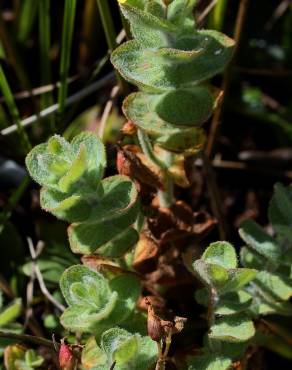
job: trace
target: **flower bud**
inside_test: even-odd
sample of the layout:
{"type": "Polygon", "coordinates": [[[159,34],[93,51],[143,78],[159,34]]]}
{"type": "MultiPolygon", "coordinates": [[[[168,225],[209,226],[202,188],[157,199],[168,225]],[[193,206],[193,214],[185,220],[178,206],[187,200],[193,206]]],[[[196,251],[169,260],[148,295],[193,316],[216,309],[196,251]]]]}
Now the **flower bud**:
{"type": "Polygon", "coordinates": [[[74,356],[74,354],[71,347],[63,342],[62,342],[60,347],[59,354],[59,361],[60,369],[63,370],[75,370],[76,366],[76,359],[74,356]]]}
{"type": "Polygon", "coordinates": [[[161,323],[161,319],[156,315],[155,314],[153,309],[149,301],[145,301],[148,305],[148,309],[147,328],[148,334],[151,338],[153,340],[157,342],[159,342],[163,337],[165,333],[164,329],[161,323]]]}
{"type": "Polygon", "coordinates": [[[134,123],[130,122],[132,121],[127,121],[123,126],[121,130],[121,132],[125,135],[132,135],[136,134],[137,130],[137,128],[134,123]]]}

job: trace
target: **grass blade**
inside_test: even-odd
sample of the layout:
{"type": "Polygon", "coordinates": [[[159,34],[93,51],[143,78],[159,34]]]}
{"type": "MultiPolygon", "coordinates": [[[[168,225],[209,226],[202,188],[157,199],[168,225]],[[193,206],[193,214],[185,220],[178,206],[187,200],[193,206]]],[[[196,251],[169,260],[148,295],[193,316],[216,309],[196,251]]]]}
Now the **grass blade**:
{"type": "Polygon", "coordinates": [[[18,33],[17,37],[19,42],[22,43],[26,42],[29,36],[34,25],[35,18],[37,9],[37,4],[38,4],[37,0],[23,0],[21,7],[18,25],[18,33]]]}
{"type": "Polygon", "coordinates": [[[58,110],[61,115],[64,113],[65,105],[65,101],[67,96],[68,90],[67,80],[70,63],[70,59],[72,43],[73,34],[75,18],[76,8],[76,0],[65,0],[65,5],[63,21],[62,40],[61,58],[60,67],[60,86],[58,94],[58,100],[59,108],[58,110]]]}
{"type": "Polygon", "coordinates": [[[0,65],[0,90],[1,90],[6,103],[10,113],[17,126],[17,129],[22,141],[24,147],[27,152],[31,149],[31,145],[28,137],[26,133],[21,125],[21,120],[19,112],[17,107],[12,93],[1,64],[0,65]]]}
{"type": "Polygon", "coordinates": [[[115,49],[117,45],[116,42],[116,34],[113,21],[111,15],[108,3],[108,0],[97,0],[97,3],[105,35],[109,50],[111,52],[115,49]]]}
{"type": "MultiPolygon", "coordinates": [[[[50,0],[39,0],[39,41],[40,59],[41,81],[41,85],[47,85],[51,83],[51,68],[49,55],[50,51],[51,40],[50,17],[50,0]]],[[[42,110],[54,104],[52,92],[47,92],[49,93],[42,94],[40,104],[42,110]]],[[[48,119],[52,132],[55,132],[54,116],[52,116],[48,119]]]]}
{"type": "MultiPolygon", "coordinates": [[[[108,0],[97,0],[97,3],[105,35],[109,50],[111,52],[115,49],[117,45],[116,40],[116,34],[113,21],[111,15],[108,0]]],[[[128,89],[126,81],[122,78],[118,72],[116,71],[117,80],[120,87],[123,92],[126,93],[128,89]]]]}
{"type": "Polygon", "coordinates": [[[223,29],[228,0],[218,0],[217,3],[214,8],[209,17],[209,27],[218,31],[222,31],[223,29]]]}

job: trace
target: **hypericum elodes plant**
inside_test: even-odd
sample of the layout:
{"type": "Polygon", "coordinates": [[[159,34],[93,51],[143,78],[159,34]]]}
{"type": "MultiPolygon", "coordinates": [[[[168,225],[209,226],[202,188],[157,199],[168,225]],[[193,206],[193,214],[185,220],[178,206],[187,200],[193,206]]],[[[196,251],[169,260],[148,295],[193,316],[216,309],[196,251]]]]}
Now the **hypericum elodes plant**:
{"type": "Polygon", "coordinates": [[[257,273],[256,269],[242,268],[238,268],[238,263],[235,250],[231,244],[227,242],[217,242],[211,244],[205,251],[201,258],[193,263],[193,267],[195,272],[198,277],[207,288],[197,291],[196,295],[197,301],[208,307],[207,317],[209,326],[209,332],[207,336],[206,343],[203,356],[193,359],[190,363],[190,370],[197,369],[207,369],[209,365],[219,370],[225,370],[229,368],[233,359],[241,355],[246,347],[246,343],[255,335],[255,329],[248,310],[252,303],[252,296],[244,290],[245,286],[254,279],[257,273]]]}
{"type": "Polygon", "coordinates": [[[241,262],[244,268],[237,268],[237,260],[234,248],[227,242],[212,243],[206,250],[201,258],[193,263],[193,267],[196,274],[207,288],[197,291],[196,296],[198,302],[208,307],[207,316],[210,328],[205,342],[204,355],[190,359],[189,370],[205,369],[228,370],[234,360],[241,359],[249,345],[265,345],[265,340],[262,336],[255,337],[255,330],[252,320],[257,320],[263,315],[271,314],[288,316],[292,316],[292,306],[289,301],[292,296],[292,232],[292,188],[277,184],[269,208],[269,220],[274,232],[273,237],[253,220],[247,220],[241,226],[239,233],[246,244],[241,250],[241,262]]]}
{"type": "Polygon", "coordinates": [[[101,337],[99,346],[95,338],[96,337],[90,337],[87,342],[82,353],[82,358],[81,362],[85,369],[103,370],[107,370],[111,368],[112,364],[115,364],[114,369],[117,370],[149,370],[157,360],[157,347],[155,342],[148,337],[142,336],[138,334],[132,334],[121,328],[113,328],[104,332],[101,337]]]}
{"type": "Polygon", "coordinates": [[[114,51],[111,57],[111,61],[125,79],[139,87],[140,91],[129,95],[124,101],[123,108],[126,117],[161,147],[169,151],[178,152],[194,151],[197,147],[202,145],[204,135],[200,127],[211,115],[216,105],[218,91],[208,85],[205,81],[222,71],[231,58],[234,45],[233,40],[218,32],[209,30],[196,30],[194,18],[192,13],[196,0],[175,0],[171,1],[155,0],[119,0],[121,11],[130,23],[132,35],[134,39],[123,44],[114,51]]]}
{"type": "Polygon", "coordinates": [[[65,311],[61,317],[61,322],[64,327],[71,331],[93,333],[98,336],[105,330],[122,323],[127,319],[134,310],[138,298],[140,294],[140,284],[138,279],[132,274],[121,274],[111,279],[107,279],[101,274],[81,265],[75,265],[66,270],[63,274],[60,283],[62,293],[69,307],[65,311]]]}
{"type": "Polygon", "coordinates": [[[292,315],[292,304],[288,301],[292,296],[292,191],[292,187],[285,187],[281,184],[276,184],[275,191],[270,203],[269,210],[269,220],[273,228],[274,236],[270,236],[265,230],[254,221],[248,220],[242,224],[239,233],[247,246],[241,249],[241,260],[243,265],[250,268],[257,268],[259,272],[253,282],[249,285],[247,291],[253,296],[252,311],[255,316],[271,314],[292,315]]]}
{"type": "Polygon", "coordinates": [[[57,135],[51,137],[48,141],[35,147],[28,155],[26,159],[26,164],[32,178],[42,186],[40,200],[42,208],[53,214],[57,217],[72,223],[68,230],[69,240],[71,248],[74,253],[87,254],[97,254],[109,257],[119,257],[138,241],[138,234],[132,226],[136,219],[139,209],[137,190],[133,182],[127,177],[118,175],[102,179],[106,165],[106,158],[104,146],[98,137],[91,133],[81,133],[69,143],[63,138],[57,135]]]}

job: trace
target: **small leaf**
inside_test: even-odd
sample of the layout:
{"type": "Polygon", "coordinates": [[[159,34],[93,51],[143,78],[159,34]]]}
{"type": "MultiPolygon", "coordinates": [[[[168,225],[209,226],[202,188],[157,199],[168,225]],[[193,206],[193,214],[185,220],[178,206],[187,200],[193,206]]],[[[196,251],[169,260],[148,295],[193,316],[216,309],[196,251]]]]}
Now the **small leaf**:
{"type": "Polygon", "coordinates": [[[192,11],[194,7],[197,0],[172,0],[168,6],[167,11],[167,19],[172,23],[178,26],[181,30],[181,34],[185,34],[185,32],[192,32],[194,29],[195,23],[192,11]]]}
{"type": "Polygon", "coordinates": [[[289,300],[292,296],[292,285],[291,280],[281,276],[275,273],[271,273],[264,271],[260,271],[255,279],[255,283],[263,289],[271,293],[278,299],[285,300],[285,301],[289,300]]]}
{"type": "Polygon", "coordinates": [[[275,185],[274,194],[270,202],[269,209],[269,218],[275,232],[280,234],[284,238],[288,236],[292,239],[291,229],[292,225],[292,186],[285,187],[279,183],[275,185]]]}
{"type": "Polygon", "coordinates": [[[138,339],[136,335],[132,335],[123,329],[117,328],[113,328],[103,333],[101,340],[102,348],[107,355],[111,360],[112,362],[116,362],[116,366],[123,366],[133,358],[136,354],[138,350],[138,339]]]}
{"type": "Polygon", "coordinates": [[[226,242],[214,242],[216,243],[211,243],[210,245],[205,251],[202,257],[202,258],[205,262],[219,265],[227,269],[235,269],[237,266],[237,258],[236,253],[234,248],[230,243],[226,242]]]}
{"type": "Polygon", "coordinates": [[[144,11],[137,7],[131,6],[129,1],[122,4],[120,2],[120,7],[124,16],[127,18],[131,26],[131,32],[134,38],[138,40],[144,47],[158,47],[169,46],[171,42],[175,35],[174,33],[177,28],[165,19],[160,18],[149,12],[149,8],[144,11]]]}
{"type": "Polygon", "coordinates": [[[251,281],[255,278],[257,274],[257,270],[244,268],[241,268],[237,269],[229,269],[228,272],[228,280],[220,290],[220,294],[238,290],[251,281]]]}
{"type": "Polygon", "coordinates": [[[61,278],[60,284],[62,292],[66,301],[69,306],[62,315],[61,320],[62,324],[70,330],[75,331],[100,333],[104,330],[111,326],[119,323],[126,319],[126,317],[130,315],[134,308],[140,292],[140,286],[139,282],[135,276],[130,274],[120,275],[109,281],[100,274],[84,266],[77,265],[71,267],[64,272],[61,278]]]}
{"type": "Polygon", "coordinates": [[[91,184],[93,188],[96,188],[97,183],[101,180],[104,174],[104,170],[106,166],[106,157],[105,148],[101,140],[97,136],[92,133],[88,132],[84,132],[74,137],[71,142],[72,148],[76,156],[79,153],[81,146],[84,146],[86,150],[87,166],[87,178],[91,184]]]}
{"type": "Polygon", "coordinates": [[[111,60],[116,69],[120,72],[125,79],[141,88],[153,92],[162,92],[170,89],[174,89],[191,86],[210,78],[220,72],[231,59],[234,42],[227,37],[215,31],[209,31],[203,30],[195,32],[193,36],[181,38],[173,48],[156,48],[147,49],[136,40],[127,42],[118,47],[112,54],[111,60]]]}
{"type": "Polygon", "coordinates": [[[92,208],[89,203],[85,198],[80,195],[74,195],[68,196],[58,191],[44,188],[41,188],[40,199],[41,207],[45,210],[52,213],[53,215],[62,220],[65,220],[69,222],[79,222],[84,220],[88,218],[91,212],[92,208]]]}
{"type": "Polygon", "coordinates": [[[188,362],[189,366],[188,365],[188,370],[226,370],[230,369],[232,362],[230,358],[226,358],[218,355],[212,354],[207,354],[202,356],[190,358],[188,362]]]}
{"type": "Polygon", "coordinates": [[[138,195],[134,183],[124,176],[113,176],[102,181],[100,191],[102,193],[96,201],[97,205],[90,216],[85,222],[79,223],[73,223],[68,230],[70,244],[72,251],[76,253],[87,254],[99,253],[104,256],[115,257],[119,257],[137,242],[138,238],[137,233],[131,226],[135,222],[139,210],[138,195]]]}
{"type": "Polygon", "coordinates": [[[194,262],[193,267],[199,279],[206,285],[213,288],[218,289],[222,288],[224,285],[228,280],[228,272],[226,269],[219,265],[212,264],[208,264],[204,261],[202,260],[198,260],[194,262]]]}
{"type": "MultiPolygon", "coordinates": [[[[218,315],[230,315],[239,313],[239,312],[247,310],[250,306],[252,302],[252,296],[248,293],[243,290],[238,290],[240,291],[227,293],[220,296],[215,308],[215,313],[218,315]]],[[[209,294],[208,289],[204,288],[196,291],[196,299],[198,302],[206,307],[208,306],[209,298],[209,294]]]]}
{"type": "Polygon", "coordinates": [[[16,299],[6,307],[0,312],[0,328],[12,322],[20,316],[22,309],[22,301],[19,297],[18,299],[16,299]]]}
{"type": "Polygon", "coordinates": [[[197,86],[191,89],[178,90],[163,94],[157,95],[152,95],[140,92],[130,94],[125,100],[123,104],[123,110],[127,118],[156,140],[159,145],[166,149],[174,151],[180,151],[196,147],[202,144],[204,137],[201,129],[197,128],[210,117],[216,102],[216,93],[205,87],[201,86],[197,86]]]}
{"type": "Polygon", "coordinates": [[[24,360],[25,354],[25,348],[19,345],[15,344],[15,345],[8,346],[5,348],[4,355],[4,361],[6,370],[17,370],[20,368],[16,367],[15,362],[18,360],[24,360]]]}
{"type": "Polygon", "coordinates": [[[138,334],[132,334],[123,329],[117,328],[112,328],[103,333],[101,340],[101,347],[107,355],[109,366],[116,360],[116,364],[115,368],[118,370],[149,370],[157,360],[157,347],[155,342],[148,337],[142,337],[138,334]]]}
{"type": "Polygon", "coordinates": [[[104,354],[100,347],[99,348],[97,344],[94,335],[87,340],[87,341],[82,351],[81,363],[84,368],[89,370],[97,366],[102,365],[106,365],[107,363],[107,358],[106,354],[104,354]]]}
{"type": "Polygon", "coordinates": [[[217,319],[214,324],[210,329],[209,338],[214,339],[230,342],[244,342],[252,338],[255,333],[255,329],[253,324],[250,319],[243,315],[230,315],[232,316],[227,316],[217,319]]]}
{"type": "Polygon", "coordinates": [[[242,224],[240,230],[239,228],[239,233],[242,239],[244,240],[248,247],[255,251],[255,252],[269,260],[273,264],[277,264],[281,257],[282,252],[281,247],[277,244],[276,240],[264,232],[264,231],[257,223],[252,220],[247,220],[242,224]]]}

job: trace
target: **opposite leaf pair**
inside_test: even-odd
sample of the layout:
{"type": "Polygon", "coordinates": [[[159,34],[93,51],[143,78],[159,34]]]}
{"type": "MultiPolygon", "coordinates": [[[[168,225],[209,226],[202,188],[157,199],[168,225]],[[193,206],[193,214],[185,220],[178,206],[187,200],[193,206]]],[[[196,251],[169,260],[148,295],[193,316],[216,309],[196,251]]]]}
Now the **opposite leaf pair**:
{"type": "Polygon", "coordinates": [[[32,178],[43,186],[40,198],[42,208],[50,212],[59,218],[73,223],[68,230],[70,246],[73,252],[84,254],[92,254],[96,252],[101,255],[112,257],[117,257],[122,255],[137,242],[138,236],[132,225],[135,221],[139,210],[138,195],[134,184],[128,177],[116,175],[102,180],[106,164],[105,150],[102,142],[93,133],[81,133],[69,143],[61,137],[56,135],[50,138],[48,142],[36,146],[29,154],[26,159],[26,164],[32,178]]]}
{"type": "Polygon", "coordinates": [[[200,127],[211,115],[217,103],[218,97],[218,91],[203,82],[222,71],[233,55],[234,41],[219,32],[207,30],[195,30],[195,23],[192,11],[195,4],[194,0],[153,1],[141,0],[119,0],[121,11],[130,23],[133,40],[127,42],[120,46],[112,53],[111,61],[124,78],[140,88],[140,92],[130,94],[124,101],[123,108],[126,117],[152,138],[154,142],[166,150],[174,152],[192,152],[202,145],[205,135],[200,127]]]}

